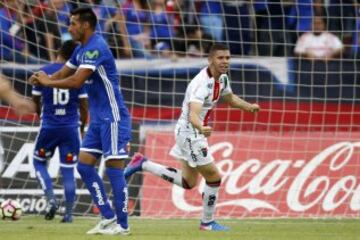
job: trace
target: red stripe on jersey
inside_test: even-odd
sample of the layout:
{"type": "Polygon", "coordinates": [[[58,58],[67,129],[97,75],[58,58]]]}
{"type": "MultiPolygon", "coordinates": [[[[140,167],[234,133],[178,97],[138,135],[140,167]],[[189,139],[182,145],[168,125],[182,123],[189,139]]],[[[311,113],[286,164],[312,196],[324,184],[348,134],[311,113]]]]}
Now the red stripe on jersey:
{"type": "Polygon", "coordinates": [[[213,100],[212,100],[213,102],[217,100],[218,100],[218,99],[220,95],[220,83],[219,81],[215,81],[214,83],[213,96],[213,100]]]}
{"type": "Polygon", "coordinates": [[[208,110],[208,111],[205,116],[204,118],[203,125],[204,126],[208,126],[209,119],[212,111],[212,109],[208,110]]]}
{"type": "MultiPolygon", "coordinates": [[[[213,98],[212,100],[213,102],[219,99],[220,93],[220,83],[219,81],[215,81],[214,83],[213,94],[213,98]]],[[[206,114],[204,118],[203,125],[203,126],[207,126],[209,121],[212,110],[211,108],[206,114]]]]}

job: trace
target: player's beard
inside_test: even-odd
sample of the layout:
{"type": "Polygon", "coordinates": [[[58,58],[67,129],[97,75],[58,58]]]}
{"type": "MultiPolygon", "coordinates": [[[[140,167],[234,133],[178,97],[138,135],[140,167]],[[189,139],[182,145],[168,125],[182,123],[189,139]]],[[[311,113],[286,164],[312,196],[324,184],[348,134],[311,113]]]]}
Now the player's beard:
{"type": "Polygon", "coordinates": [[[77,41],[81,41],[82,42],[84,38],[84,34],[85,36],[84,31],[83,29],[79,29],[78,36],[78,37],[77,41]]]}
{"type": "Polygon", "coordinates": [[[77,36],[78,36],[78,35],[70,32],[71,37],[73,41],[78,42],[79,40],[77,36]]]}
{"type": "Polygon", "coordinates": [[[84,30],[80,28],[79,30],[74,32],[75,33],[71,33],[72,39],[73,41],[82,42],[82,41],[84,37],[84,32],[85,32],[84,30]]]}
{"type": "Polygon", "coordinates": [[[217,70],[218,70],[219,73],[223,74],[227,72],[228,70],[228,66],[219,66],[217,70]]]}

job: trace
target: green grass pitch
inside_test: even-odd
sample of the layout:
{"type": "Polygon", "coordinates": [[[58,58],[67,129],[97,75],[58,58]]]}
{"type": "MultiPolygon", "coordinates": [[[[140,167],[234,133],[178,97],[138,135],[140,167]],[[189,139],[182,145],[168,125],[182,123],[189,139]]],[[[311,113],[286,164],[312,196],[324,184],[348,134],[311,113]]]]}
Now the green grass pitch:
{"type": "Polygon", "coordinates": [[[114,239],[154,240],[156,239],[163,240],[168,239],[174,240],[179,239],[190,240],[194,239],[209,240],[292,240],[360,240],[360,219],[269,219],[265,220],[255,219],[241,219],[221,220],[220,222],[232,227],[230,232],[204,232],[198,230],[199,221],[195,219],[153,219],[131,218],[130,223],[132,235],[128,236],[89,236],[84,233],[96,224],[97,218],[86,218],[76,217],[73,224],[59,224],[60,218],[50,221],[46,221],[40,216],[26,216],[18,221],[0,221],[0,239],[7,240],[44,240],[67,239],[71,240],[114,239]]]}

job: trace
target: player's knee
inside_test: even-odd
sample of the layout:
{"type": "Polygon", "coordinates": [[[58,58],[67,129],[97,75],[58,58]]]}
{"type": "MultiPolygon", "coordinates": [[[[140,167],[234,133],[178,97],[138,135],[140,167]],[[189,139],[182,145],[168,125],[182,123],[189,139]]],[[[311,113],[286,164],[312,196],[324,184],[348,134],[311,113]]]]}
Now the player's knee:
{"type": "Polygon", "coordinates": [[[46,162],[45,161],[41,161],[34,159],[33,160],[33,165],[35,168],[38,167],[46,165],[46,162]]]}
{"type": "Polygon", "coordinates": [[[181,179],[182,187],[185,189],[192,189],[194,186],[191,185],[189,181],[188,181],[184,178],[181,179]]]}
{"type": "Polygon", "coordinates": [[[77,167],[76,167],[78,172],[79,172],[80,175],[84,174],[85,170],[83,164],[82,163],[78,163],[77,167]]]}
{"type": "Polygon", "coordinates": [[[121,159],[122,160],[116,159],[110,159],[106,161],[105,164],[106,167],[121,169],[124,169],[125,167],[125,160],[121,159]]]}
{"type": "Polygon", "coordinates": [[[182,185],[184,189],[191,189],[195,187],[196,186],[196,182],[192,181],[189,181],[183,178],[182,179],[182,185]]]}
{"type": "Polygon", "coordinates": [[[217,169],[215,168],[211,169],[210,169],[202,173],[202,174],[206,181],[213,182],[221,181],[222,176],[221,175],[217,169]]]}
{"type": "Polygon", "coordinates": [[[69,191],[72,191],[74,188],[75,190],[75,181],[73,172],[67,171],[68,170],[74,170],[70,168],[61,168],[62,172],[63,182],[63,184],[65,188],[66,189],[64,190],[69,189],[69,191]]]}
{"type": "Polygon", "coordinates": [[[218,171],[215,170],[213,171],[206,172],[208,173],[202,176],[204,177],[207,184],[207,185],[212,186],[220,186],[222,178],[222,177],[218,171]]]}
{"type": "Polygon", "coordinates": [[[76,190],[76,186],[75,186],[74,182],[66,181],[64,181],[63,185],[64,187],[65,195],[74,194],[75,194],[76,190]]]}
{"type": "Polygon", "coordinates": [[[221,184],[221,177],[220,179],[212,181],[206,181],[206,185],[207,185],[211,187],[219,187],[221,184]]]}

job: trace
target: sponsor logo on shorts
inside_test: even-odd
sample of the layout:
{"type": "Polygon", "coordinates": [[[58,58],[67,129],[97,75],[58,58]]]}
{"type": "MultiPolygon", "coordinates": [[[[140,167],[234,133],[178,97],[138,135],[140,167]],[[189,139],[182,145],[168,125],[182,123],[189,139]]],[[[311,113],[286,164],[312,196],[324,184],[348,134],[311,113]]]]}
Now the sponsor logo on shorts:
{"type": "Polygon", "coordinates": [[[66,161],[68,162],[72,162],[74,159],[74,157],[72,153],[68,153],[66,156],[66,161]]]}
{"type": "Polygon", "coordinates": [[[38,156],[41,157],[45,157],[46,156],[46,152],[44,148],[42,148],[38,150],[38,156]]]}
{"type": "Polygon", "coordinates": [[[206,148],[202,148],[201,150],[201,154],[202,152],[203,157],[207,157],[208,151],[208,149],[206,148]]]}

